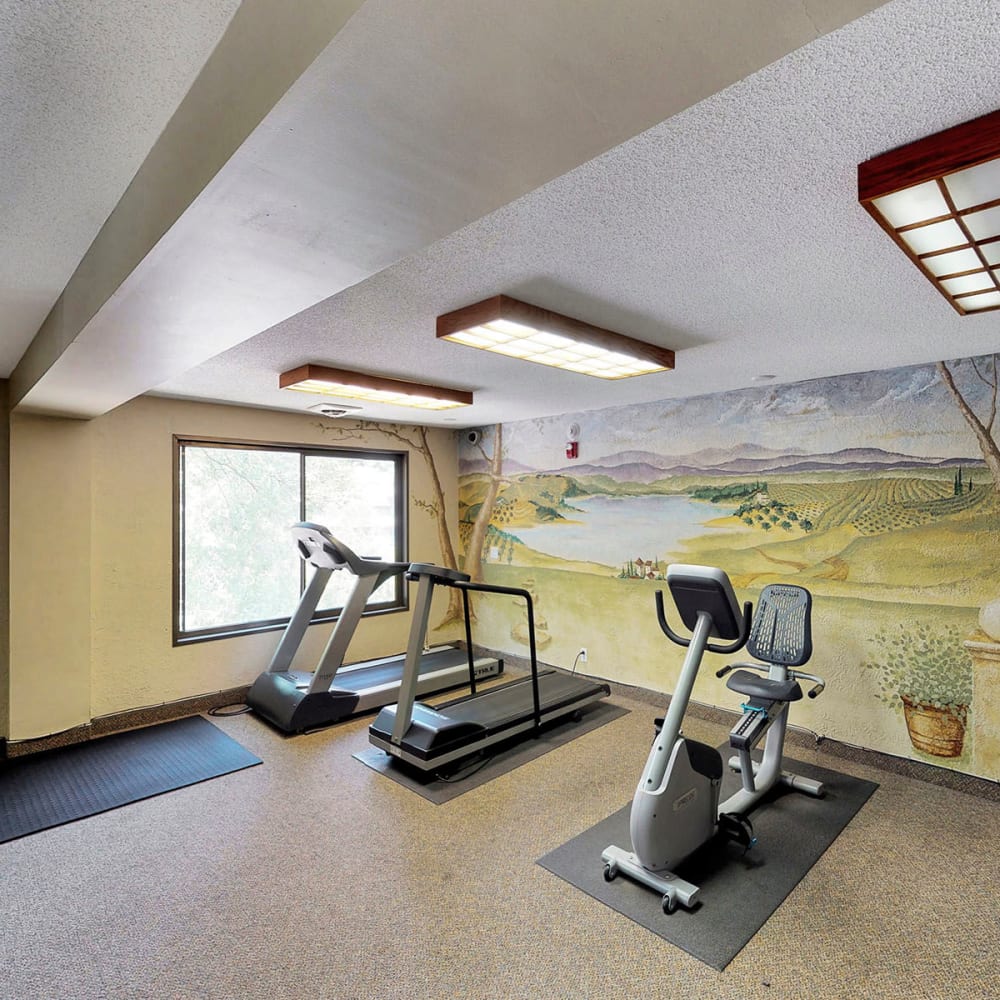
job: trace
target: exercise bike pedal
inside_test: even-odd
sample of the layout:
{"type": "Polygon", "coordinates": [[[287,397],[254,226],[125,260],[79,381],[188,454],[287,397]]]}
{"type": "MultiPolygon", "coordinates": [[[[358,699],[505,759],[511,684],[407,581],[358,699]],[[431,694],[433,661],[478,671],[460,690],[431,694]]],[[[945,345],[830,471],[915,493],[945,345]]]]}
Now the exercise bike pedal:
{"type": "Polygon", "coordinates": [[[757,839],[753,832],[752,822],[747,818],[734,813],[719,814],[719,831],[727,839],[735,842],[744,847],[744,854],[756,845],[757,839]]]}

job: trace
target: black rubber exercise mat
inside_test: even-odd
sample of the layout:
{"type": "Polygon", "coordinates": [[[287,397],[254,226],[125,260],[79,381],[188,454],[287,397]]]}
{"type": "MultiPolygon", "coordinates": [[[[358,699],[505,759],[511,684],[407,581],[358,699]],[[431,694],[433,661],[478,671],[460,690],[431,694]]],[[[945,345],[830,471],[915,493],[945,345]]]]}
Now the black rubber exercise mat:
{"type": "Polygon", "coordinates": [[[0,843],[261,763],[259,759],[203,717],[195,716],[140,729],[115,734],[82,743],[0,763],[0,843]]]}
{"type": "Polygon", "coordinates": [[[509,744],[500,743],[486,749],[481,756],[475,756],[455,766],[453,773],[446,776],[432,773],[421,774],[399,762],[377,747],[369,747],[352,755],[355,759],[435,804],[442,804],[486,783],[616,719],[628,714],[627,709],[606,701],[601,701],[584,708],[579,719],[567,718],[544,727],[538,735],[524,735],[509,744]]]}
{"type": "MultiPolygon", "coordinates": [[[[680,908],[670,916],[661,911],[661,895],[621,874],[611,883],[604,881],[602,851],[612,844],[630,851],[629,820],[631,803],[538,860],[541,866],[705,963],[721,971],[751,939],[876,790],[878,784],[785,757],[784,769],[824,782],[826,797],[818,799],[780,787],[750,815],[758,842],[747,854],[737,845],[711,843],[677,867],[677,874],[700,887],[700,904],[690,911],[680,908]]],[[[739,777],[727,770],[722,787],[723,800],[739,787],[739,777]]]]}

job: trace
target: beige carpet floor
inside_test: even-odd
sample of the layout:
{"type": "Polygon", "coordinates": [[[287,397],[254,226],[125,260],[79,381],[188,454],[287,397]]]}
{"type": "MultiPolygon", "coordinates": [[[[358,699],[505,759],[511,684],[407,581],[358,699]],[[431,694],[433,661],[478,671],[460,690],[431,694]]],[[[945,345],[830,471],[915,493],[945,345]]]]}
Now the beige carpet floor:
{"type": "MultiPolygon", "coordinates": [[[[286,998],[710,998],[714,1000],[834,998],[996,998],[1000,991],[1000,803],[795,746],[793,756],[877,781],[880,789],[725,972],[719,973],[545,871],[534,861],[629,802],[650,738],[654,706],[617,695],[631,713],[444,805],[433,805],[350,757],[368,744],[364,718],[318,733],[286,740],[249,714],[212,721],[262,759],[265,764],[0,846],[0,996],[6,1000],[286,998]]],[[[726,738],[724,727],[691,718],[686,734],[714,745],[726,738]]]]}

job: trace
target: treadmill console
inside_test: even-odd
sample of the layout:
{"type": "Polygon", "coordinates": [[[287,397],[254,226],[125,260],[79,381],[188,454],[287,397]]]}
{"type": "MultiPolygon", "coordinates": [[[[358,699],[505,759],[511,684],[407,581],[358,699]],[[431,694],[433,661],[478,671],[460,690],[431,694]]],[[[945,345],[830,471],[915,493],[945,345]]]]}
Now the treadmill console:
{"type": "Polygon", "coordinates": [[[471,577],[464,572],[446,567],[424,563],[411,563],[407,573],[407,578],[412,581],[422,576],[431,578],[434,582],[446,585],[457,582],[469,582],[471,577]]]}

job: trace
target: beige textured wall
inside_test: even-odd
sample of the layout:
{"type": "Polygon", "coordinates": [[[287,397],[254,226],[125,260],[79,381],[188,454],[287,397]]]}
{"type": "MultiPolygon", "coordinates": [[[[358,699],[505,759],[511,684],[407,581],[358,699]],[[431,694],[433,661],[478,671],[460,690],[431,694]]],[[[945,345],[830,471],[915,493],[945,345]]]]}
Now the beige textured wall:
{"type": "Polygon", "coordinates": [[[90,696],[91,427],[86,423],[56,418],[12,415],[10,427],[10,739],[19,739],[60,731],[89,720],[90,696]]]}
{"type": "Polygon", "coordinates": [[[0,739],[7,737],[9,722],[9,528],[9,484],[10,480],[9,445],[8,380],[0,380],[0,739]]]}
{"type": "MultiPolygon", "coordinates": [[[[218,691],[251,682],[266,665],[281,633],[275,632],[172,647],[173,435],[303,444],[332,444],[399,449],[402,444],[378,430],[361,431],[356,423],[259,410],[143,397],[90,422],[16,416],[12,428],[12,520],[19,526],[11,550],[12,615],[11,739],[28,739],[59,731],[103,715],[218,691]]],[[[410,451],[409,559],[439,563],[441,556],[433,519],[413,501],[431,499],[430,475],[421,454],[410,451]]],[[[362,622],[347,656],[352,660],[394,653],[404,649],[411,615],[398,612],[362,622]]],[[[429,434],[453,532],[456,518],[457,457],[453,433],[436,429],[429,434]]],[[[303,666],[313,666],[329,634],[329,625],[311,627],[301,653],[303,666]]]]}

